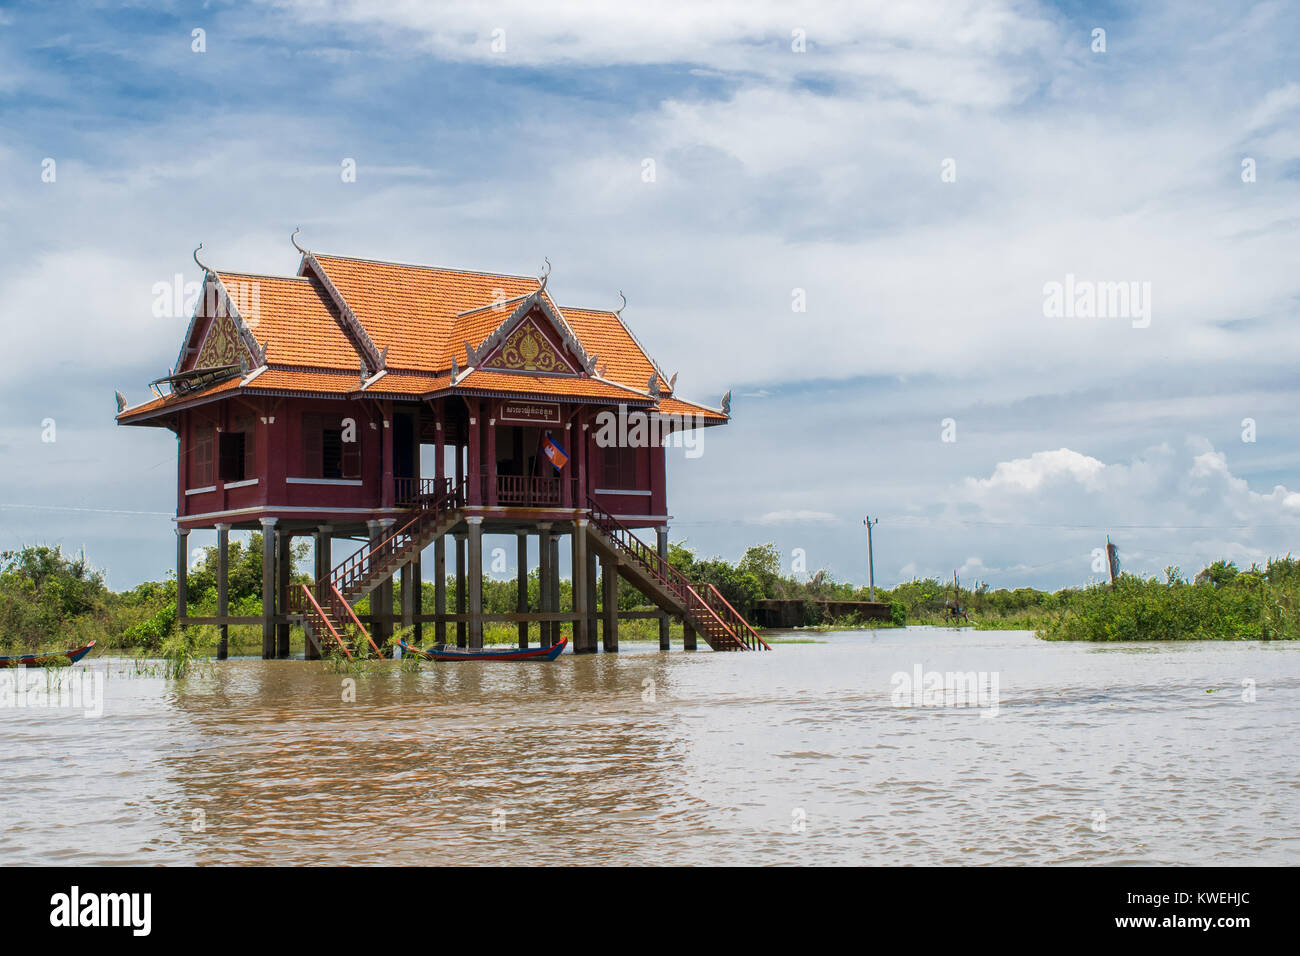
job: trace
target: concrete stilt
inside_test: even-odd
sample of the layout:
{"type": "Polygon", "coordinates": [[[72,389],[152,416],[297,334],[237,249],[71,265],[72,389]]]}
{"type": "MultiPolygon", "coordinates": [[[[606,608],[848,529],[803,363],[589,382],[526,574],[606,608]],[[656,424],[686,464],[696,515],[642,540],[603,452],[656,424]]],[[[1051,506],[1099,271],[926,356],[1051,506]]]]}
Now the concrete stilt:
{"type": "Polygon", "coordinates": [[[683,621],[683,650],[690,651],[695,651],[697,648],[697,641],[696,632],[693,626],[687,621],[683,621]]]}
{"type": "MultiPolygon", "coordinates": [[[[528,613],[528,551],[527,547],[528,535],[527,530],[521,529],[516,531],[517,537],[517,611],[521,613],[528,613]]],[[[519,621],[518,626],[518,646],[522,649],[528,647],[529,637],[529,626],[527,621],[519,621]]]]}
{"type": "Polygon", "coordinates": [[[571,575],[572,609],[577,618],[573,623],[573,645],[574,653],[593,653],[597,650],[595,636],[588,630],[588,601],[590,600],[587,589],[587,519],[576,519],[571,538],[571,575]]]}
{"type": "Polygon", "coordinates": [[[188,547],[189,530],[177,527],[176,531],[177,541],[177,559],[176,570],[177,592],[177,616],[181,629],[186,626],[184,622],[187,615],[188,591],[188,566],[189,562],[188,547]]]}
{"type": "Polygon", "coordinates": [[[263,563],[262,572],[262,659],[274,659],[276,651],[275,614],[276,608],[275,565],[276,526],[278,518],[261,518],[260,522],[262,529],[263,563]]]}
{"type": "Polygon", "coordinates": [[[482,516],[470,516],[466,519],[468,526],[468,592],[470,617],[468,639],[470,648],[483,648],[482,565],[482,516]]]}
{"type": "Polygon", "coordinates": [[[276,659],[288,659],[290,655],[290,625],[284,617],[288,607],[288,594],[291,582],[292,562],[292,534],[285,530],[277,532],[277,572],[276,593],[277,613],[276,636],[276,659]]]}
{"type": "MultiPolygon", "coordinates": [[[[545,612],[555,610],[551,603],[551,586],[553,550],[551,546],[552,535],[550,522],[539,523],[539,610],[545,612]]],[[[539,623],[540,647],[552,647],[552,633],[549,622],[543,621],[539,623]]]]}
{"type": "MultiPolygon", "coordinates": [[[[456,551],[456,614],[461,615],[467,614],[466,603],[466,542],[464,533],[457,533],[455,537],[456,551]]],[[[458,621],[456,625],[457,647],[467,647],[467,626],[465,621],[458,621]]]]}
{"type": "Polygon", "coordinates": [[[586,590],[587,602],[588,640],[594,648],[598,644],[599,624],[599,599],[598,568],[599,560],[594,550],[588,545],[585,571],[587,584],[586,590]]]}
{"type": "MultiPolygon", "coordinates": [[[[314,555],[313,580],[318,582],[325,578],[330,572],[332,568],[332,525],[319,525],[314,533],[314,555]]],[[[305,659],[310,660],[321,659],[324,645],[324,636],[318,633],[305,640],[305,659]]]]}
{"type": "Polygon", "coordinates": [[[400,573],[401,626],[404,632],[404,640],[413,640],[414,618],[415,588],[414,584],[416,564],[412,562],[402,567],[400,573]]]}
{"type": "MultiPolygon", "coordinates": [[[[666,613],[661,612],[659,619],[659,650],[666,651],[670,649],[670,616],[666,613]]],[[[666,525],[656,528],[656,541],[658,557],[666,564],[668,560],[668,528],[666,525]]]]}
{"type": "MultiPolygon", "coordinates": [[[[393,578],[391,576],[372,592],[371,606],[373,614],[375,607],[375,599],[378,598],[379,613],[386,616],[394,614],[394,589],[393,578]]],[[[388,619],[373,623],[372,636],[378,646],[382,649],[393,634],[393,623],[388,619]]],[[[383,543],[389,536],[396,519],[387,518],[378,520],[379,529],[376,543],[383,543]]]]}
{"type": "Polygon", "coordinates": [[[610,558],[602,558],[602,610],[603,622],[602,635],[603,641],[602,645],[605,652],[618,652],[618,577],[616,560],[610,558]]]}
{"type": "MultiPolygon", "coordinates": [[[[434,542],[435,606],[435,614],[444,616],[447,612],[446,535],[442,535],[434,542]]],[[[434,632],[435,636],[435,643],[442,644],[446,643],[447,632],[446,621],[438,620],[435,624],[434,632]]]]}
{"type": "MultiPolygon", "coordinates": [[[[560,611],[560,596],[561,595],[559,565],[560,544],[558,535],[553,535],[550,542],[551,550],[550,566],[551,572],[550,582],[551,589],[550,610],[555,611],[560,611]]],[[[561,638],[562,625],[559,621],[550,622],[551,634],[551,640],[549,646],[554,646],[561,638]]]]}
{"type": "Polygon", "coordinates": [[[424,597],[423,592],[423,553],[411,564],[411,577],[412,581],[411,594],[411,614],[414,619],[411,623],[412,630],[411,636],[416,646],[421,646],[423,642],[423,623],[417,619],[423,614],[424,597]]]}
{"type": "MultiPolygon", "coordinates": [[[[218,523],[216,526],[218,538],[217,589],[217,616],[224,617],[228,615],[228,584],[229,580],[228,565],[229,537],[230,523],[218,523]]],[[[228,658],[228,625],[222,623],[218,628],[217,660],[224,660],[228,658]]]]}

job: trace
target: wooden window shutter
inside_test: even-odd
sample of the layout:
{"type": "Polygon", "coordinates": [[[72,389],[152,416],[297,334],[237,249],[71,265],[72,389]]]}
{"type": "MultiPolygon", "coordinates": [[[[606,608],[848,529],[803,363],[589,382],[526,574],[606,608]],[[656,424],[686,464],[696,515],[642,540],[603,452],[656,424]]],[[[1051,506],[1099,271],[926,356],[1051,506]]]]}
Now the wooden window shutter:
{"type": "Polygon", "coordinates": [[[322,418],[319,414],[311,413],[304,413],[302,420],[303,458],[303,477],[314,478],[322,478],[323,450],[322,438],[323,428],[322,418]]]}

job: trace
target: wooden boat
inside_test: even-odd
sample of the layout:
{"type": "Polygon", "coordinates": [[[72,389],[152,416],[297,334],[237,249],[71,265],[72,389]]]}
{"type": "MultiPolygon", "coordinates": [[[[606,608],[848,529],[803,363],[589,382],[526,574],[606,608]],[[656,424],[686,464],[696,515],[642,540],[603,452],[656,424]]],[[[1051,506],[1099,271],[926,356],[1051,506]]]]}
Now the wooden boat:
{"type": "Polygon", "coordinates": [[[493,648],[469,649],[446,645],[435,645],[427,649],[416,648],[399,640],[401,648],[425,659],[439,661],[552,661],[562,653],[568,643],[568,638],[564,638],[550,648],[542,647],[522,649],[514,648],[497,649],[493,648]]]}
{"type": "Polygon", "coordinates": [[[75,664],[85,656],[95,645],[96,641],[92,641],[86,645],[72,650],[43,654],[31,654],[16,656],[0,656],[0,668],[15,667],[41,667],[59,663],[64,660],[71,664],[75,664]]]}

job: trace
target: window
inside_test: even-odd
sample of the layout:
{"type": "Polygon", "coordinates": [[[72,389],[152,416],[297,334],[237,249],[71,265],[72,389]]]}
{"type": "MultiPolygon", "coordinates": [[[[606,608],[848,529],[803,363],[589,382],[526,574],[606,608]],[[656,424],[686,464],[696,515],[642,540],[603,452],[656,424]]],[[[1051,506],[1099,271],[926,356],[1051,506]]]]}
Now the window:
{"type": "Polygon", "coordinates": [[[602,488],[626,490],[637,488],[637,460],[636,449],[613,446],[603,448],[601,478],[602,488]]]}
{"type": "Polygon", "coordinates": [[[361,452],[358,431],[354,424],[344,428],[344,420],[337,416],[308,413],[303,415],[303,459],[304,477],[330,479],[358,479],[361,475],[361,452]]]}
{"type": "Polygon", "coordinates": [[[246,479],[246,436],[244,432],[224,432],[218,435],[218,478],[225,482],[238,482],[246,479]]]}
{"type": "Polygon", "coordinates": [[[196,425],[192,434],[193,446],[190,459],[190,476],[189,485],[193,488],[209,486],[213,484],[213,458],[214,428],[209,422],[196,425]]]}

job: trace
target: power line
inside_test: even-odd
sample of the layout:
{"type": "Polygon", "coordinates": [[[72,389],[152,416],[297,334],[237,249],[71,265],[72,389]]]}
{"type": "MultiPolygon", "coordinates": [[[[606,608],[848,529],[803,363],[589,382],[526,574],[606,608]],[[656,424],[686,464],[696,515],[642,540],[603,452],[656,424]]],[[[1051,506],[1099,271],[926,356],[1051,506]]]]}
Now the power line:
{"type": "Polygon", "coordinates": [[[0,509],[21,510],[31,510],[92,513],[141,516],[154,516],[172,518],[176,516],[171,512],[138,511],[122,509],[82,508],[84,507],[43,505],[0,503],[0,509]]]}

